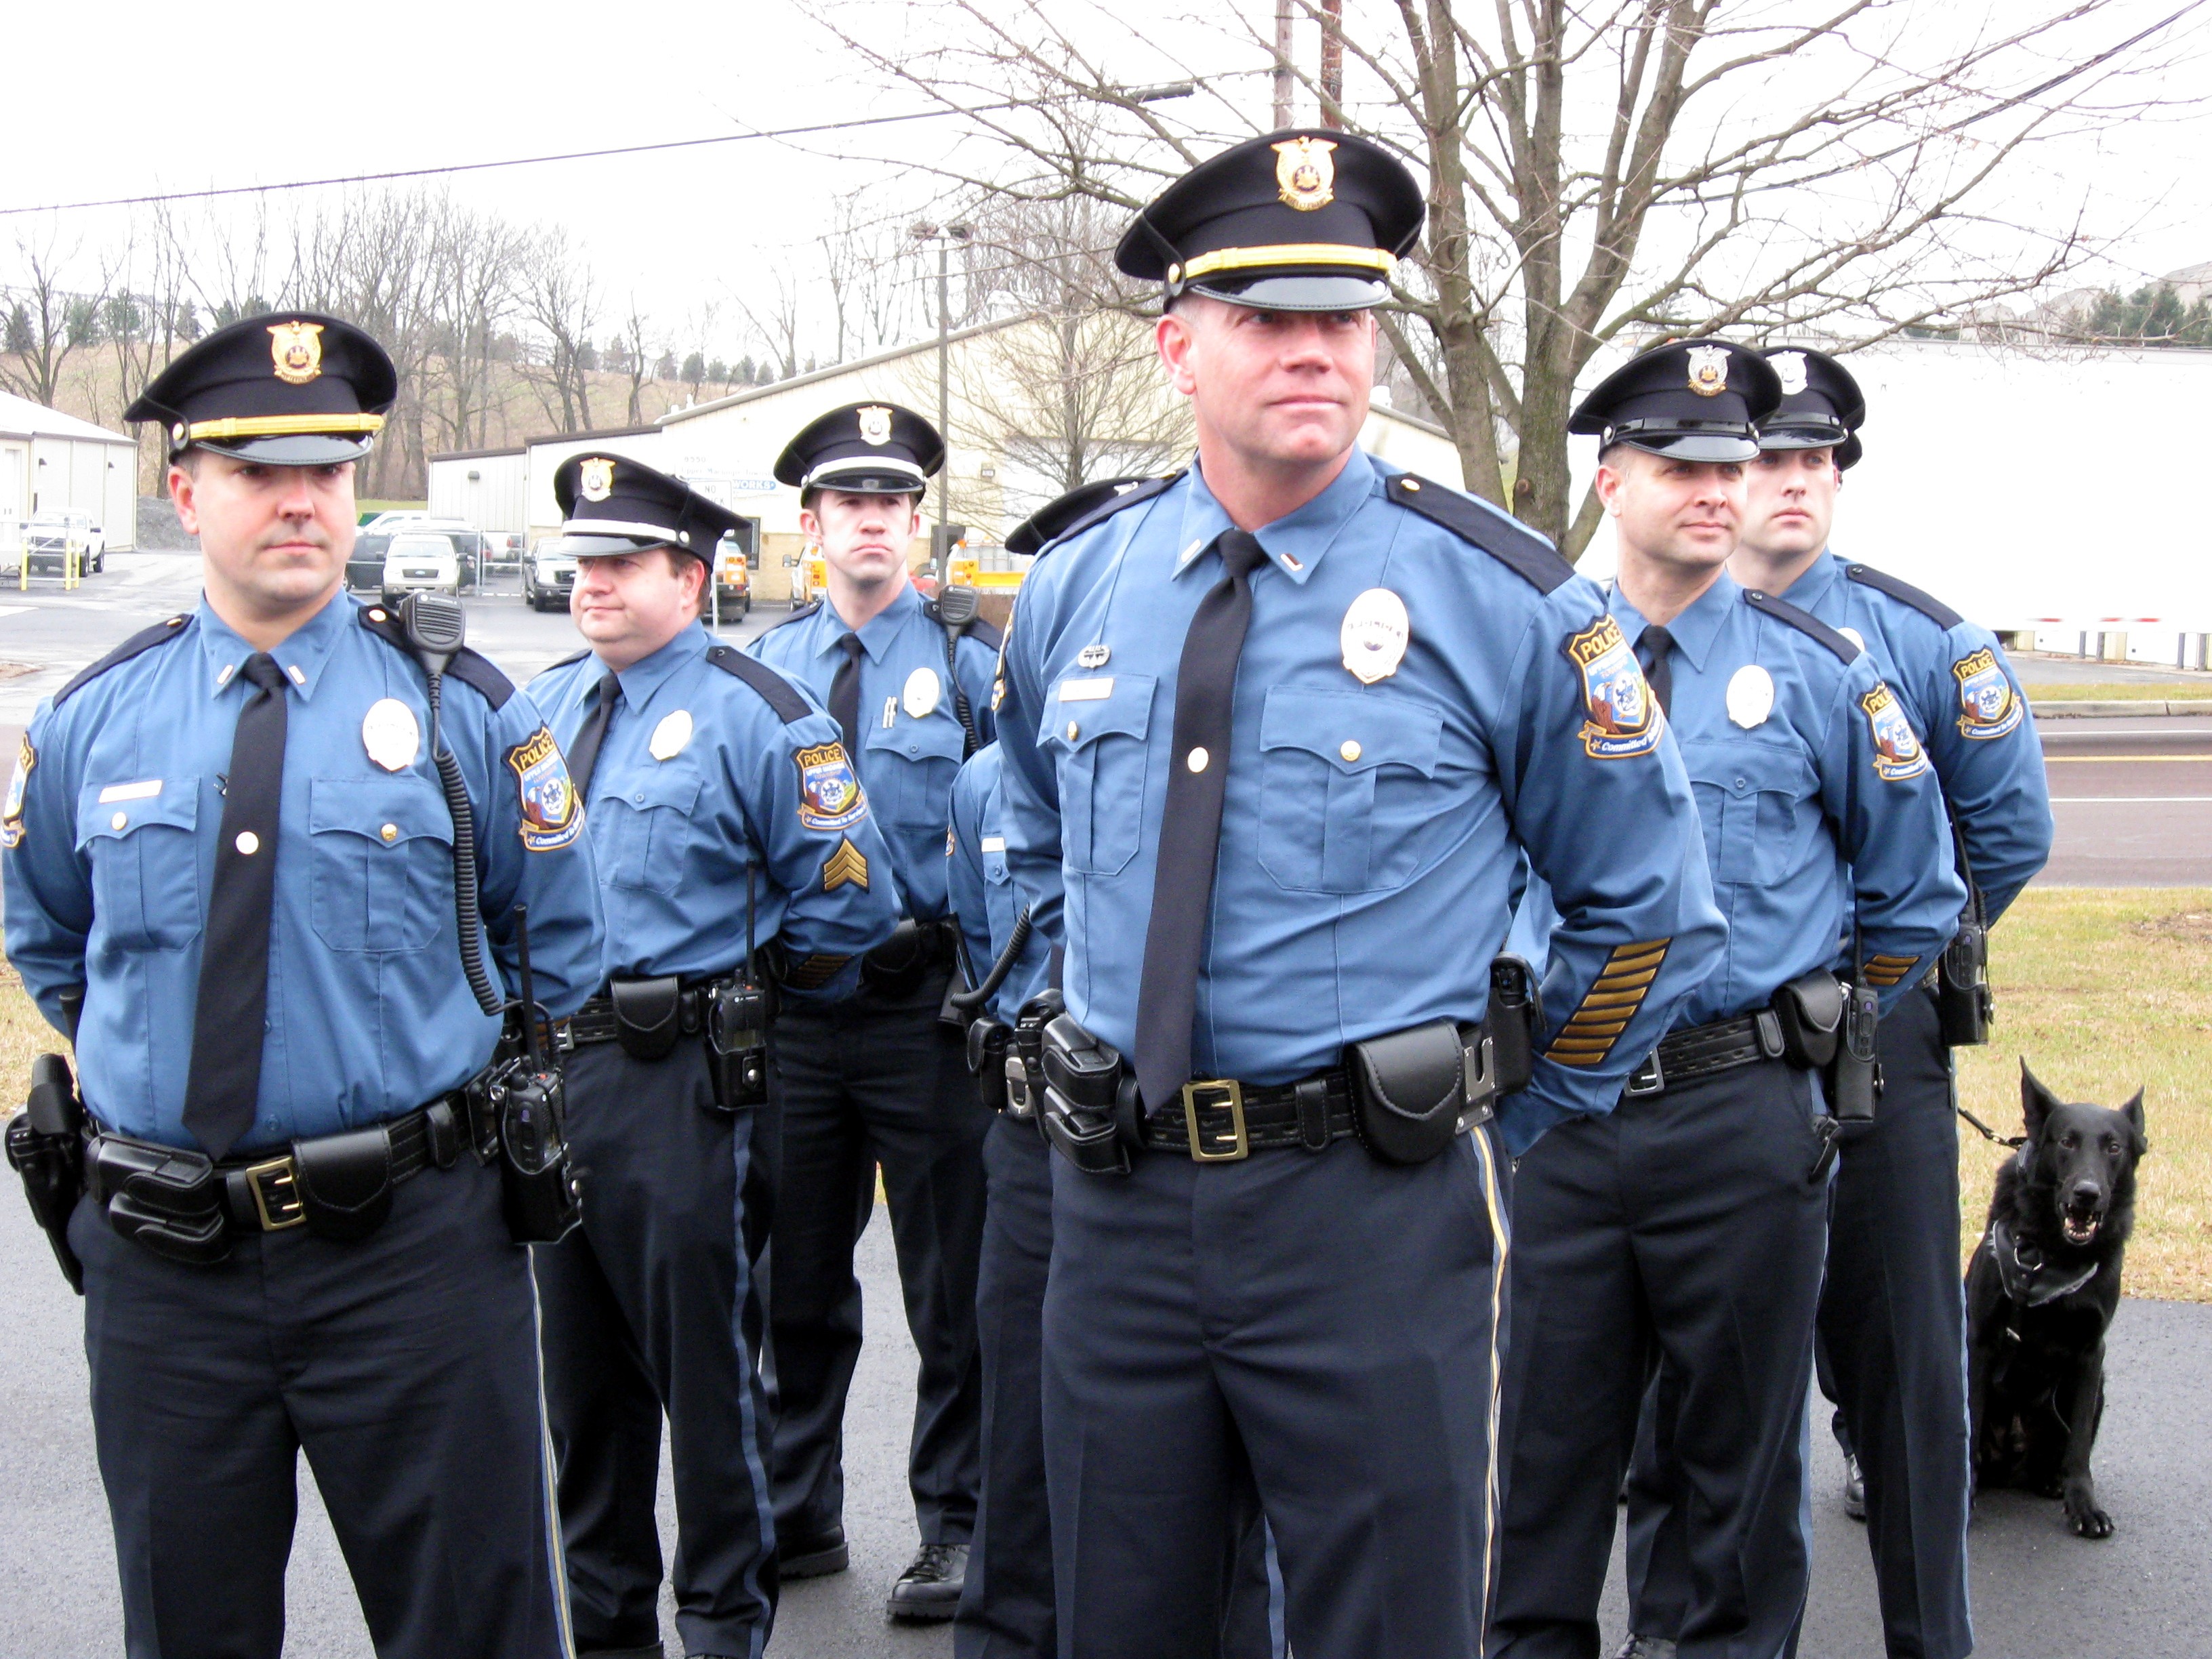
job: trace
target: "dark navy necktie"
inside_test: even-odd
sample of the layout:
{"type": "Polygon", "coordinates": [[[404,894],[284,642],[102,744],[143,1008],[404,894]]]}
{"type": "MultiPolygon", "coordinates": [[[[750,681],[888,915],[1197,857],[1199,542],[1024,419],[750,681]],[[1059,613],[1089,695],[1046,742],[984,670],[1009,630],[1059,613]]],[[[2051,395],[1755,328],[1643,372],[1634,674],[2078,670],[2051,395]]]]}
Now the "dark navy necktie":
{"type": "Polygon", "coordinates": [[[611,671],[599,684],[597,704],[580,728],[567,755],[567,763],[574,799],[585,803],[598,757],[615,708],[622,696],[618,676],[611,671]]]}
{"type": "Polygon", "coordinates": [[[273,909],[278,823],[288,722],[284,676],[268,653],[256,652],[243,665],[240,677],[253,687],[239,714],[224,796],[198,987],[183,1124],[213,1158],[222,1159],[255,1122],[265,1033],[270,920],[273,909]]]}
{"type": "Polygon", "coordinates": [[[848,633],[837,642],[845,657],[833,679],[829,699],[829,712],[840,726],[847,755],[857,763],[862,644],[856,633],[848,633]]]}
{"type": "Polygon", "coordinates": [[[1160,1107],[1174,1098],[1190,1075],[1196,982],[1208,926],[1230,751],[1234,685],[1252,608],[1250,575],[1267,558],[1255,538],[1231,528],[1215,542],[1226,573],[1201,599],[1193,616],[1179,663],[1170,763],[1139,994],[1135,1070],[1145,1105],[1160,1107]]]}
{"type": "Polygon", "coordinates": [[[1672,690],[1671,655],[1674,642],[1666,627],[1648,624],[1640,635],[1635,652],[1653,696],[1662,714],[1669,713],[1672,690]]]}

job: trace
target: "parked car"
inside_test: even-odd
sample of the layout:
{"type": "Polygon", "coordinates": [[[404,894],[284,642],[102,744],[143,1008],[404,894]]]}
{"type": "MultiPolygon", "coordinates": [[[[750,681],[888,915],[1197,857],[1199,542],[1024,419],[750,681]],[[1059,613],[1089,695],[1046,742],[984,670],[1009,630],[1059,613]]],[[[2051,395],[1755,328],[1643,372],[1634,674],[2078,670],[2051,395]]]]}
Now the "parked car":
{"type": "Polygon", "coordinates": [[[73,544],[79,554],[79,575],[104,573],[104,533],[86,514],[47,512],[33,515],[23,527],[23,544],[32,574],[66,574],[67,552],[73,544]]]}
{"type": "Polygon", "coordinates": [[[392,533],[363,532],[357,534],[346,568],[346,585],[350,589],[363,591],[380,590],[383,585],[386,553],[392,538],[392,533]]]}
{"type": "Polygon", "coordinates": [[[575,557],[556,550],[557,544],[550,540],[524,557],[522,567],[522,596],[525,603],[538,611],[568,609],[577,568],[575,557]]]}
{"type": "Polygon", "coordinates": [[[458,596],[462,586],[461,558],[453,537],[443,533],[418,532],[410,529],[393,535],[385,556],[380,589],[386,605],[395,604],[404,592],[420,589],[437,591],[458,596]]]}
{"type": "Polygon", "coordinates": [[[744,550],[734,535],[726,534],[718,546],[716,572],[720,611],[724,615],[747,616],[750,610],[750,566],[744,550]]]}

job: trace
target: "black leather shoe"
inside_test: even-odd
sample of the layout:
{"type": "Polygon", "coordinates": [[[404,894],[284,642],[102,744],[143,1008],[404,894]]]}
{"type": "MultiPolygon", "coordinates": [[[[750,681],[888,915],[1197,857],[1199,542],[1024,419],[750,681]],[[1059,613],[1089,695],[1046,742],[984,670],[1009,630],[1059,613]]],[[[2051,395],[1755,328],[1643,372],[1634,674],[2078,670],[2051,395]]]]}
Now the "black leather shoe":
{"type": "Polygon", "coordinates": [[[1650,1636],[1631,1633],[1626,1639],[1613,1659],[1675,1659],[1677,1646],[1676,1642],[1650,1636]]]}
{"type": "Polygon", "coordinates": [[[830,1575],[847,1571],[849,1564],[849,1548],[842,1526],[811,1537],[779,1540],[777,1553],[779,1578],[785,1581],[830,1575]]]}
{"type": "Polygon", "coordinates": [[[1865,1522],[1867,1515],[1864,1481],[1857,1459],[1854,1456],[1846,1456],[1844,1506],[1846,1516],[1856,1521],[1865,1522]]]}
{"type": "Polygon", "coordinates": [[[962,1595],[969,1546],[925,1543],[890,1593],[886,1611],[892,1619],[914,1621],[942,1621],[954,1618],[962,1595]]]}

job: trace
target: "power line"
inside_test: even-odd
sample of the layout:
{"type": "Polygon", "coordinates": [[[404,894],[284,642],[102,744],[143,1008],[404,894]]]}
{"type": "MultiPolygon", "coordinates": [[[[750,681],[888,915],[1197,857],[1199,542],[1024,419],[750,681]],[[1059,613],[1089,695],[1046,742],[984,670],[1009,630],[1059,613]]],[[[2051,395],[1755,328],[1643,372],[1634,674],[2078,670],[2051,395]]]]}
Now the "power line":
{"type": "Polygon", "coordinates": [[[955,116],[969,116],[1027,106],[1026,100],[1010,100],[973,106],[947,108],[698,137],[501,160],[400,169],[273,184],[222,187],[33,206],[0,208],[0,217],[213,198],[393,180],[682,149],[763,139],[781,139],[955,116]]]}

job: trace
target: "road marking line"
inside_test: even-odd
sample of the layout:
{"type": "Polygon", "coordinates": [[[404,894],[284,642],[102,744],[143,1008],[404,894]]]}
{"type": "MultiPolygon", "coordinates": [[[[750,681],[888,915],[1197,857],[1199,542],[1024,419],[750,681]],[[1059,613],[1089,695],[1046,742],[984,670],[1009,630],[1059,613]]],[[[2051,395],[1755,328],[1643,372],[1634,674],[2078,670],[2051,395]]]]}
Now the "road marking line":
{"type": "Polygon", "coordinates": [[[2185,755],[2046,755],[2043,757],[2046,765],[2063,763],[2212,763],[2212,753],[2185,755]]]}
{"type": "Polygon", "coordinates": [[[27,605],[0,605],[0,617],[27,613],[39,608],[27,605]]]}
{"type": "Polygon", "coordinates": [[[2052,805],[2096,804],[2212,804],[2212,796],[2194,796],[2191,797],[2103,797],[2050,798],[2052,805]]]}

